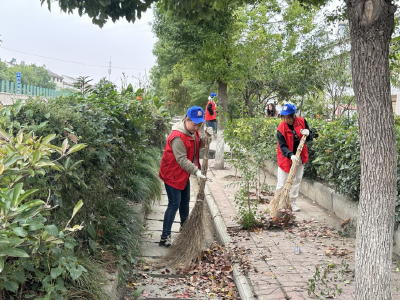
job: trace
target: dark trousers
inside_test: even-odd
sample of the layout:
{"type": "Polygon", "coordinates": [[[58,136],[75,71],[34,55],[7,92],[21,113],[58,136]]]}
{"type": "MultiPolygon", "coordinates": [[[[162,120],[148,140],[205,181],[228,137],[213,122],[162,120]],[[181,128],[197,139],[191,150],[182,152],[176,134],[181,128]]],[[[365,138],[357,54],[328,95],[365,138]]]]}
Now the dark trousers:
{"type": "Polygon", "coordinates": [[[168,199],[168,206],[165,212],[163,224],[163,229],[162,233],[161,238],[164,239],[171,235],[171,229],[177,212],[179,208],[181,227],[187,219],[189,215],[190,190],[190,179],[188,179],[187,183],[184,190],[179,190],[170,186],[165,183],[165,188],[167,193],[168,199]]]}

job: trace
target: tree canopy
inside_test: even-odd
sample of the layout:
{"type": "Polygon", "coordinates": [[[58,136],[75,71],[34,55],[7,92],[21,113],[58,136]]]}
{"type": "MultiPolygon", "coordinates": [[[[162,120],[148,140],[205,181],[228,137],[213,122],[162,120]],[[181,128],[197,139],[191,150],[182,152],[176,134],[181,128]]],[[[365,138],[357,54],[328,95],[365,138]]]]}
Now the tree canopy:
{"type": "Polygon", "coordinates": [[[54,89],[56,86],[55,82],[51,81],[51,77],[48,73],[44,66],[37,66],[34,64],[28,65],[22,62],[20,64],[16,64],[8,68],[5,62],[0,62],[0,80],[4,80],[16,82],[16,72],[21,72],[22,76],[21,77],[21,83],[24,84],[45,88],[54,89]]]}

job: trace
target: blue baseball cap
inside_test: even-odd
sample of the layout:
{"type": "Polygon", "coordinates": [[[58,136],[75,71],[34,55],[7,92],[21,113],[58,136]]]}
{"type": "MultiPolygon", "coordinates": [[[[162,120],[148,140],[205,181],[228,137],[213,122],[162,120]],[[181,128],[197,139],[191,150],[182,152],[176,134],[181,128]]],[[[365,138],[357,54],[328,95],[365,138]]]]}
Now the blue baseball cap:
{"type": "Polygon", "coordinates": [[[192,106],[194,107],[190,107],[187,111],[187,117],[189,118],[196,124],[205,122],[204,115],[204,111],[201,107],[197,106],[192,106]]]}
{"type": "Polygon", "coordinates": [[[296,113],[296,107],[292,104],[288,103],[283,106],[281,111],[281,115],[288,115],[296,113]]]}
{"type": "Polygon", "coordinates": [[[211,93],[210,96],[212,98],[217,96],[217,94],[215,93],[211,93]]]}

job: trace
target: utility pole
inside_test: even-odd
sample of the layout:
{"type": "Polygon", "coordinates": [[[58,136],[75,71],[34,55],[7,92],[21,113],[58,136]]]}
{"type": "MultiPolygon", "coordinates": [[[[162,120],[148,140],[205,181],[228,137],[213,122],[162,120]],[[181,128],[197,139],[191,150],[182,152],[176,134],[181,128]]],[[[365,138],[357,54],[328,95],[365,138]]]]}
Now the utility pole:
{"type": "Polygon", "coordinates": [[[108,72],[109,76],[109,80],[110,82],[111,68],[111,56],[110,58],[109,67],[108,72]]]}

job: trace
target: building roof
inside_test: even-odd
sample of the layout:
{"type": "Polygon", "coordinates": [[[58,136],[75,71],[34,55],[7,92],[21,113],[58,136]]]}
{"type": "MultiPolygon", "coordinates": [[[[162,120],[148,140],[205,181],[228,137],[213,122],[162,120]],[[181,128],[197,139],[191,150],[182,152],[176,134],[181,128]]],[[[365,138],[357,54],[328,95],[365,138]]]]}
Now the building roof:
{"type": "Polygon", "coordinates": [[[47,70],[48,74],[52,77],[53,77],[63,80],[63,77],[59,75],[58,75],[55,73],[49,70],[47,70]]]}

